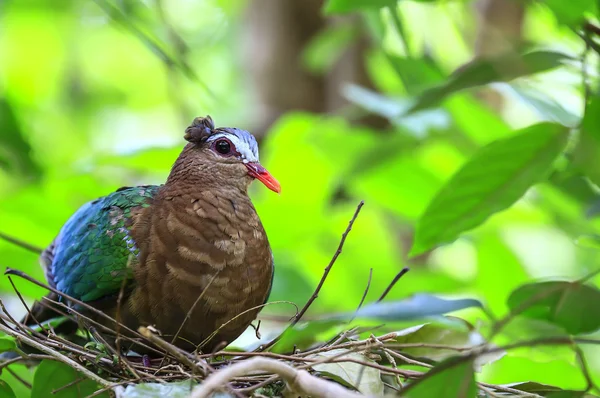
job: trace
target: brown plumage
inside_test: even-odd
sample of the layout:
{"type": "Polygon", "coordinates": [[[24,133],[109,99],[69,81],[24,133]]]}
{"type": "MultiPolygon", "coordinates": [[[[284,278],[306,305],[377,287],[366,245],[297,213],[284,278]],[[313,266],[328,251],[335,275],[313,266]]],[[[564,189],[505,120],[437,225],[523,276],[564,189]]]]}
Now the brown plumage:
{"type": "MultiPolygon", "coordinates": [[[[112,316],[117,317],[116,299],[124,277],[126,282],[125,298],[119,310],[120,321],[135,331],[140,326],[153,325],[169,341],[178,333],[175,344],[184,349],[194,349],[214,332],[219,332],[202,347],[205,352],[224,342],[230,343],[246,329],[267,299],[272,284],[273,260],[267,236],[247,192],[251,181],[258,179],[271,189],[279,193],[279,183],[259,164],[256,142],[248,132],[237,129],[215,129],[211,118],[197,118],[186,131],[187,144],[175,163],[165,184],[158,187],[140,187],[123,189],[83,207],[65,225],[43,257],[49,283],[65,293],[88,302],[112,316]],[[112,245],[118,245],[118,257],[112,245]]],[[[111,323],[95,318],[112,328],[111,323]]]]}

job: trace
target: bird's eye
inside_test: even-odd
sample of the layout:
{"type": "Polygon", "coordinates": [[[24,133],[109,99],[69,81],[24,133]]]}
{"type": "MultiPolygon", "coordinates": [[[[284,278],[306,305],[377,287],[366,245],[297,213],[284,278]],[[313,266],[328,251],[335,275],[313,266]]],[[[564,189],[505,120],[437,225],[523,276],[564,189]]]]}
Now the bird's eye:
{"type": "Polygon", "coordinates": [[[229,141],[224,139],[223,139],[216,141],[215,146],[216,151],[221,154],[225,155],[230,153],[231,151],[231,145],[229,141]]]}

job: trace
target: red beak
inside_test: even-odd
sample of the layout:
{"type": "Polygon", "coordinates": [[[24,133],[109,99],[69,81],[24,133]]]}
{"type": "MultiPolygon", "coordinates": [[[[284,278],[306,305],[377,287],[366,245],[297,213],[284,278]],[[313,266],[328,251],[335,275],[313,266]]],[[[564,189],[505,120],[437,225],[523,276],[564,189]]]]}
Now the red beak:
{"type": "Polygon", "coordinates": [[[248,170],[248,175],[259,180],[269,189],[277,193],[281,193],[281,187],[279,182],[259,163],[254,162],[252,163],[244,163],[248,170]]]}

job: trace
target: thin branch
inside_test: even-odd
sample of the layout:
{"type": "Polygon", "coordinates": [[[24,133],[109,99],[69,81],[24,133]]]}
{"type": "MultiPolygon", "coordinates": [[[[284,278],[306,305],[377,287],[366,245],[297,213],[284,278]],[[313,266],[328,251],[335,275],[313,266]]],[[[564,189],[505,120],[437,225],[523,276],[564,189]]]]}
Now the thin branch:
{"type": "Polygon", "coordinates": [[[583,24],[583,28],[584,30],[597,35],[600,36],[600,26],[596,25],[589,21],[587,21],[583,24]]]}
{"type": "Polygon", "coordinates": [[[183,351],[177,347],[164,340],[150,331],[151,330],[145,327],[140,327],[138,330],[141,335],[142,335],[154,344],[170,354],[180,362],[184,364],[194,370],[197,370],[200,374],[205,375],[207,374],[207,371],[199,366],[188,356],[189,354],[183,351]]]}
{"type": "Polygon", "coordinates": [[[373,268],[370,268],[369,273],[369,275],[366,287],[363,293],[363,295],[358,306],[356,310],[357,311],[361,308],[364,302],[369,291],[372,278],[373,270],[373,268]]]}
{"type": "Polygon", "coordinates": [[[575,352],[576,356],[581,368],[582,373],[587,383],[586,392],[594,389],[598,389],[593,380],[590,374],[586,359],[583,352],[580,347],[574,346],[573,348],[575,352]]]}
{"type": "Polygon", "coordinates": [[[40,255],[43,251],[43,249],[34,245],[32,245],[28,243],[0,232],[0,239],[2,239],[6,241],[22,248],[38,255],[40,255]]]}
{"type": "Polygon", "coordinates": [[[6,368],[6,369],[12,376],[26,387],[29,389],[32,389],[32,385],[21,377],[15,372],[11,369],[10,368],[6,368]]]}
{"type": "Polygon", "coordinates": [[[394,278],[384,291],[380,297],[377,301],[377,302],[381,302],[387,295],[395,285],[401,277],[407,273],[410,269],[409,267],[404,267],[394,278]]]}
{"type": "Polygon", "coordinates": [[[99,384],[105,386],[112,386],[113,384],[105,380],[81,365],[70,358],[40,343],[31,337],[23,333],[20,333],[4,325],[0,324],[0,330],[7,334],[40,351],[53,357],[57,360],[68,365],[74,369],[80,372],[99,384]]]}
{"type": "Polygon", "coordinates": [[[27,312],[40,328],[40,330],[44,331],[46,330],[36,318],[31,311],[29,307],[26,303],[19,291],[16,287],[14,283],[14,282],[10,276],[8,276],[9,281],[13,289],[27,312]]]}
{"type": "MultiPolygon", "coordinates": [[[[119,323],[115,319],[111,317],[104,312],[97,309],[87,303],[84,302],[66,294],[48,285],[42,283],[31,277],[22,271],[9,268],[6,268],[4,275],[15,275],[20,277],[26,280],[39,286],[47,289],[59,295],[72,302],[81,306],[99,316],[110,321],[115,324],[119,323]]],[[[124,329],[137,336],[142,337],[139,333],[129,328],[125,325],[121,324],[124,329]]],[[[69,310],[73,310],[70,307],[69,310]]]]}
{"type": "Polygon", "coordinates": [[[324,380],[311,375],[307,371],[294,369],[293,367],[279,361],[265,358],[254,358],[247,361],[239,362],[211,375],[199,386],[192,391],[191,398],[208,398],[216,391],[222,388],[231,380],[236,377],[243,376],[261,370],[277,374],[285,380],[293,391],[300,391],[310,396],[324,398],[356,398],[363,395],[348,390],[336,383],[324,380]]]}
{"type": "Polygon", "coordinates": [[[361,200],[356,209],[353,216],[349,222],[348,226],[342,235],[340,242],[336,251],[326,268],[320,281],[312,295],[301,310],[292,320],[290,325],[278,336],[265,345],[260,347],[259,346],[259,351],[264,351],[268,349],[278,342],[286,331],[292,328],[300,321],[302,317],[317,297],[334,264],[341,253],[346,239],[350,231],[364,204],[364,200],[361,200]]]}
{"type": "Polygon", "coordinates": [[[106,341],[96,329],[94,326],[89,326],[88,329],[94,338],[104,345],[105,348],[118,358],[120,364],[124,365],[124,366],[132,375],[136,380],[141,380],[141,376],[138,373],[132,366],[127,359],[123,358],[119,351],[115,349],[109,344],[106,341]]]}

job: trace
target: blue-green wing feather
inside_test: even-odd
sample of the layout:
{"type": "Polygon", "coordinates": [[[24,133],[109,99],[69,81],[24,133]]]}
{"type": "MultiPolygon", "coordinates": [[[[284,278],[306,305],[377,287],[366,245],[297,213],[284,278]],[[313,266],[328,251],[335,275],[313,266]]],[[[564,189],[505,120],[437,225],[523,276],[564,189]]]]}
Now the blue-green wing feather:
{"type": "Polygon", "coordinates": [[[64,225],[55,241],[52,261],[48,274],[52,279],[51,283],[60,291],[77,299],[88,302],[118,293],[124,280],[132,277],[132,264],[136,261],[138,249],[130,234],[132,210],[149,206],[151,200],[157,193],[159,186],[141,186],[143,187],[124,188],[82,206],[64,225]]]}

